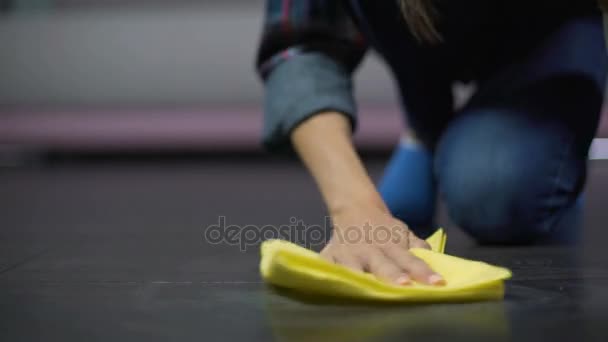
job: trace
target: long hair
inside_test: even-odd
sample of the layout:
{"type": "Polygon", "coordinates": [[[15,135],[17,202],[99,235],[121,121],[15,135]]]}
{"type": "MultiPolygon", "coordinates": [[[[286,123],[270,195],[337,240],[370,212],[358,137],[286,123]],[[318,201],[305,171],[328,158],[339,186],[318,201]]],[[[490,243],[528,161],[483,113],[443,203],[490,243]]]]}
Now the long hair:
{"type": "Polygon", "coordinates": [[[438,18],[438,13],[432,3],[432,0],[398,0],[402,13],[409,28],[412,34],[417,40],[432,43],[437,43],[441,41],[442,37],[436,26],[436,22],[438,18]]]}
{"type": "MultiPolygon", "coordinates": [[[[442,41],[442,37],[436,26],[436,22],[438,18],[438,13],[432,3],[433,0],[398,0],[402,13],[413,36],[419,41],[423,41],[433,43],[437,43],[442,41]]],[[[606,15],[608,15],[608,0],[598,0],[599,6],[606,15]]]]}

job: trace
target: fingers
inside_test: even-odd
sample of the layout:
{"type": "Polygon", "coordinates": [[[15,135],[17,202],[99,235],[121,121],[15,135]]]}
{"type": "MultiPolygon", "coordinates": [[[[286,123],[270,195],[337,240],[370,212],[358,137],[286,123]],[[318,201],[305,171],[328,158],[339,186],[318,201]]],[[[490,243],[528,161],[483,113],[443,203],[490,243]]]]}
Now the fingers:
{"type": "Polygon", "coordinates": [[[424,240],[420,239],[417,237],[412,233],[410,233],[409,238],[409,246],[410,248],[414,248],[431,249],[430,245],[424,240]]]}
{"type": "Polygon", "coordinates": [[[327,247],[322,250],[320,254],[322,258],[330,262],[342,265],[351,269],[355,271],[364,272],[363,264],[355,257],[348,253],[337,253],[332,249],[327,247]]]}
{"type": "Polygon", "coordinates": [[[397,221],[403,228],[403,235],[400,236],[397,242],[391,245],[384,246],[382,250],[385,255],[413,279],[420,283],[432,285],[444,285],[445,281],[442,277],[431,269],[426,263],[409,252],[409,249],[416,248],[430,249],[430,244],[414,235],[402,221],[397,221]]]}
{"type": "Polygon", "coordinates": [[[330,246],[326,246],[320,253],[320,256],[327,261],[333,263],[335,263],[335,260],[329,247],[330,246]]]}
{"type": "Polygon", "coordinates": [[[397,225],[397,231],[393,230],[393,235],[391,240],[394,244],[399,245],[405,250],[408,250],[412,248],[417,248],[430,249],[430,245],[426,241],[419,238],[410,230],[406,224],[399,220],[395,220],[397,225]]]}
{"type": "Polygon", "coordinates": [[[363,264],[356,258],[353,256],[349,254],[339,254],[341,255],[336,255],[334,258],[336,262],[337,263],[356,271],[363,272],[364,270],[363,264]]]}
{"type": "Polygon", "coordinates": [[[399,285],[409,285],[413,279],[420,283],[432,285],[444,285],[445,281],[440,275],[436,273],[423,261],[407,251],[397,246],[393,246],[384,250],[384,251],[369,249],[358,258],[351,254],[346,252],[340,253],[334,253],[330,250],[326,249],[321,252],[321,256],[328,261],[339,264],[359,272],[368,272],[387,282],[399,285]]]}
{"type": "Polygon", "coordinates": [[[393,264],[394,263],[416,281],[424,284],[435,285],[444,285],[445,281],[442,277],[431,269],[426,263],[409,252],[398,246],[391,246],[384,249],[383,251],[393,264]]]}
{"type": "Polygon", "coordinates": [[[377,277],[391,283],[399,285],[405,285],[411,282],[410,278],[407,273],[402,270],[397,264],[382,253],[378,251],[369,252],[367,257],[367,261],[365,264],[365,270],[371,273],[377,277]]]}
{"type": "Polygon", "coordinates": [[[444,285],[445,281],[442,277],[431,269],[425,262],[409,252],[410,248],[419,248],[430,249],[429,244],[412,233],[403,222],[396,220],[396,225],[390,240],[382,242],[376,241],[370,244],[355,243],[351,244],[343,244],[332,240],[321,252],[321,256],[327,261],[342,265],[357,272],[368,272],[383,280],[393,284],[404,285],[410,284],[414,280],[419,283],[431,285],[444,285]]]}

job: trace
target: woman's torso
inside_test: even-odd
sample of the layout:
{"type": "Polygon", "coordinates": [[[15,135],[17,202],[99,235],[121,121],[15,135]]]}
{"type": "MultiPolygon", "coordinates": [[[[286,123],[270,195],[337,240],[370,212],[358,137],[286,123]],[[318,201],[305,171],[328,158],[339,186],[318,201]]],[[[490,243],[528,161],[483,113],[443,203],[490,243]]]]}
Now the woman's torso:
{"type": "Polygon", "coordinates": [[[465,81],[473,80],[482,81],[507,65],[522,59],[552,31],[569,19],[585,15],[600,15],[596,0],[463,0],[434,0],[438,15],[436,22],[443,39],[441,43],[435,44],[417,42],[409,33],[397,1],[371,1],[351,0],[351,5],[356,20],[372,46],[387,62],[397,78],[440,71],[449,75],[451,79],[465,81]]]}

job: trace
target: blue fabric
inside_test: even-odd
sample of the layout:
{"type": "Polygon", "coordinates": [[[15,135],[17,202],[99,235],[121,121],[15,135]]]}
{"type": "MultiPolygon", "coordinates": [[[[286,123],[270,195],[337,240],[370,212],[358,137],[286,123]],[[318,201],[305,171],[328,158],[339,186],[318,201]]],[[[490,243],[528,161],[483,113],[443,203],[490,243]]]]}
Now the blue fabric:
{"type": "Polygon", "coordinates": [[[300,123],[312,116],[324,111],[334,111],[344,114],[349,120],[354,130],[357,122],[357,115],[353,96],[351,74],[356,69],[368,49],[364,38],[355,25],[348,9],[342,1],[308,0],[289,1],[277,0],[267,0],[262,34],[256,58],[256,67],[259,75],[265,84],[264,119],[262,143],[270,151],[292,152],[290,134],[300,123]]]}
{"type": "MultiPolygon", "coordinates": [[[[577,208],[575,203],[582,189],[586,170],[586,154],[580,153],[582,141],[567,126],[547,117],[534,117],[503,109],[479,109],[459,117],[447,130],[438,147],[435,168],[440,190],[452,220],[478,240],[485,243],[521,243],[549,239],[551,234],[560,230],[560,221],[570,209],[577,208]]],[[[566,227],[566,229],[577,229],[581,227],[566,227]]],[[[563,234],[574,235],[566,230],[563,234]]]]}
{"type": "Polygon", "coordinates": [[[287,60],[276,67],[266,80],[265,109],[263,132],[263,143],[266,148],[273,151],[281,150],[288,151],[291,146],[290,141],[290,133],[298,124],[310,117],[322,111],[333,111],[341,113],[349,119],[353,131],[356,124],[356,108],[353,96],[352,83],[349,72],[331,58],[321,53],[315,53],[309,52],[287,60]]]}
{"type": "Polygon", "coordinates": [[[480,242],[490,243],[561,242],[576,242],[581,234],[582,201],[581,194],[585,184],[588,150],[596,131],[600,115],[608,66],[600,17],[585,17],[560,25],[530,56],[526,61],[508,68],[485,86],[472,100],[470,104],[449,123],[438,144],[435,169],[440,189],[452,219],[480,242]]]}
{"type": "Polygon", "coordinates": [[[498,2],[482,0],[472,0],[436,2],[436,7],[441,16],[438,26],[444,41],[439,44],[420,43],[412,36],[399,13],[399,8],[396,1],[370,1],[352,0],[353,13],[370,46],[380,54],[387,63],[396,80],[409,127],[415,131],[417,138],[432,150],[455,113],[453,103],[452,86],[455,81],[476,82],[480,91],[492,95],[484,98],[492,101],[510,101],[499,97],[517,91],[526,85],[562,72],[580,73],[597,81],[599,87],[603,87],[605,52],[597,48],[605,46],[601,25],[601,14],[595,0],[553,0],[550,5],[544,1],[520,1],[498,2]],[[569,25],[577,26],[558,34],[562,28],[569,25]]]}
{"type": "Polygon", "coordinates": [[[379,184],[379,192],[393,215],[407,224],[418,237],[425,238],[429,237],[436,229],[433,222],[435,212],[436,192],[435,180],[433,176],[433,158],[432,153],[422,146],[404,141],[397,146],[386,168],[383,176],[379,184]]]}
{"type": "Polygon", "coordinates": [[[318,0],[293,6],[292,2],[270,1],[264,33],[258,57],[258,68],[267,85],[264,140],[267,146],[274,149],[289,145],[289,134],[300,122],[323,110],[337,110],[348,116],[354,125],[356,118],[350,78],[369,44],[385,59],[397,82],[410,127],[429,150],[425,153],[397,149],[381,185],[381,191],[393,214],[416,227],[431,224],[436,183],[453,221],[483,243],[508,243],[573,241],[580,232],[576,226],[582,206],[581,194],[585,181],[587,152],[598,123],[607,65],[600,13],[594,0],[512,1],[463,0],[434,2],[441,17],[438,27],[444,38],[441,44],[432,45],[416,41],[405,24],[396,1],[350,1],[352,13],[340,2],[318,0]],[[452,86],[453,81],[477,82],[479,91],[465,108],[457,112],[453,109],[452,86]],[[367,40],[361,40],[350,19],[354,20],[367,40]],[[298,45],[300,53],[286,53],[298,45]]]}
{"type": "Polygon", "coordinates": [[[391,211],[424,235],[426,231],[417,225],[431,223],[429,198],[434,198],[435,188],[429,180],[434,179],[452,220],[481,243],[517,244],[526,243],[575,243],[581,235],[580,226],[583,205],[582,194],[586,177],[587,153],[598,124],[608,66],[600,13],[584,8],[552,13],[539,11],[515,16],[512,22],[502,22],[497,31],[477,32],[473,28],[487,19],[472,16],[460,30],[457,13],[444,21],[447,42],[438,46],[429,46],[416,42],[396,19],[392,21],[384,15],[394,5],[387,2],[355,2],[364,32],[368,32],[372,44],[388,62],[399,83],[410,126],[431,151],[425,155],[397,148],[387,167],[380,189],[391,211]],[[452,106],[451,85],[454,80],[477,81],[479,90],[466,107],[456,113],[452,106]],[[488,40],[491,36],[511,38],[503,41],[488,40]],[[434,166],[428,166],[430,157],[435,159],[434,166]]]}

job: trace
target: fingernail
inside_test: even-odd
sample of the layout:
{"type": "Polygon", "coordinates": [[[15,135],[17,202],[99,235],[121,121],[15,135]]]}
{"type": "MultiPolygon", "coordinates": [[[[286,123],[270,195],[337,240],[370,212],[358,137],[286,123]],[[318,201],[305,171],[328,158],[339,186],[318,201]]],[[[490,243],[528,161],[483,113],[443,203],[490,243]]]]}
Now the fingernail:
{"type": "Polygon", "coordinates": [[[411,279],[407,276],[400,276],[396,281],[397,284],[402,285],[407,285],[411,283],[411,279]]]}
{"type": "Polygon", "coordinates": [[[444,285],[445,283],[445,281],[440,275],[436,274],[432,274],[428,279],[429,283],[433,285],[444,285]]]}

